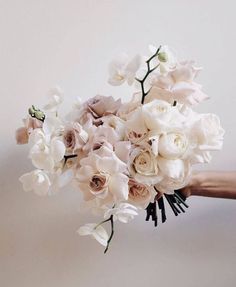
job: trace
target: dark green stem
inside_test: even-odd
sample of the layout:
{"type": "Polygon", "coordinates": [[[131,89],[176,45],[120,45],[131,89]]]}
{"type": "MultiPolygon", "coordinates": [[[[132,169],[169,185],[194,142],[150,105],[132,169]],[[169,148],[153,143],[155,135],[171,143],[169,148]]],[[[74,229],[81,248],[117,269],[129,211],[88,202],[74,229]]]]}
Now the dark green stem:
{"type": "Polygon", "coordinates": [[[65,159],[64,163],[64,167],[68,159],[77,157],[77,155],[75,154],[73,155],[64,155],[64,161],[65,159]]]}
{"type": "Polygon", "coordinates": [[[147,67],[147,71],[142,80],[141,80],[137,78],[136,79],[141,85],[142,94],[142,98],[141,102],[143,105],[146,95],[149,93],[150,89],[146,92],[145,91],[144,85],[145,81],[149,75],[151,73],[156,69],[158,68],[159,64],[153,68],[151,70],[150,66],[150,62],[153,61],[151,60],[157,56],[161,48],[161,46],[159,46],[159,47],[155,53],[156,54],[154,54],[146,61],[147,67]]]}
{"type": "Polygon", "coordinates": [[[106,249],[104,251],[104,255],[106,253],[109,247],[110,241],[111,241],[114,234],[114,226],[113,215],[111,215],[109,219],[106,221],[110,221],[111,223],[111,233],[109,239],[108,238],[106,249]]]}

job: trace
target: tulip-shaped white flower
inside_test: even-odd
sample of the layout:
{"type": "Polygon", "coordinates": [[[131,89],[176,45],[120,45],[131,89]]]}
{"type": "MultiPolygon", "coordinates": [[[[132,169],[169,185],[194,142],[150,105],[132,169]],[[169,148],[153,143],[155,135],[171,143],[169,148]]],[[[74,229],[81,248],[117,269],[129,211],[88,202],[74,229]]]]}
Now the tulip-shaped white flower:
{"type": "Polygon", "coordinates": [[[91,236],[101,244],[101,245],[106,246],[107,246],[107,242],[109,237],[104,227],[101,225],[94,223],[89,223],[82,226],[78,229],[78,231],[79,235],[86,236],[84,235],[89,235],[91,236]]]}

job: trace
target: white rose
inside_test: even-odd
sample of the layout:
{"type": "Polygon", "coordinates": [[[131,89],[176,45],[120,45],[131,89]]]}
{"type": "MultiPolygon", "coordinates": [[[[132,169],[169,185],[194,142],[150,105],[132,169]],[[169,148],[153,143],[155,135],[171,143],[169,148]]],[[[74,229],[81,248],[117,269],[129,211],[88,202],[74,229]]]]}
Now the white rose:
{"type": "Polygon", "coordinates": [[[204,114],[200,115],[200,120],[196,121],[192,128],[192,135],[195,140],[199,146],[200,151],[201,150],[220,150],[222,147],[223,142],[224,130],[221,126],[219,117],[214,114],[204,114]]]}
{"type": "Polygon", "coordinates": [[[131,174],[137,182],[144,183],[142,184],[152,185],[158,183],[162,178],[159,172],[158,164],[157,163],[157,159],[154,154],[150,150],[137,147],[131,152],[130,159],[128,167],[131,174]]]}
{"type": "Polygon", "coordinates": [[[161,132],[167,131],[176,127],[180,128],[182,124],[185,119],[183,115],[182,116],[177,108],[178,107],[171,106],[168,102],[160,100],[154,100],[149,103],[143,105],[142,108],[142,116],[146,125],[149,130],[154,130],[158,133],[163,133],[161,132]]]}
{"type": "Polygon", "coordinates": [[[184,134],[175,132],[171,133],[165,134],[161,136],[160,135],[158,147],[159,147],[159,154],[163,157],[167,159],[177,159],[182,157],[186,151],[188,146],[188,142],[187,138],[184,134]]]}
{"type": "Polygon", "coordinates": [[[44,196],[48,194],[49,193],[49,189],[51,185],[50,179],[46,173],[40,170],[35,170],[33,171],[25,174],[20,177],[19,179],[22,183],[23,185],[23,189],[26,191],[34,191],[37,195],[44,196]]]}

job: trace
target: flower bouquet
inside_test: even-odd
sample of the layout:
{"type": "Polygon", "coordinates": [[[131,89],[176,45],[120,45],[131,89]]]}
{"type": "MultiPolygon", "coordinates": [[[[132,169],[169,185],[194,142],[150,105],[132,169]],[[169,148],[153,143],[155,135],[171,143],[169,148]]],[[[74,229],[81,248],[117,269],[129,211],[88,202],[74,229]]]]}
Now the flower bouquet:
{"type": "Polygon", "coordinates": [[[114,222],[118,221],[126,223],[135,217],[140,210],[146,210],[146,220],[152,219],[156,227],[158,222],[158,209],[160,209],[161,221],[166,222],[165,203],[169,204],[175,215],[185,211],[187,205],[183,196],[179,190],[188,184],[191,173],[192,165],[199,163],[208,163],[211,158],[210,151],[221,149],[224,131],[221,126],[219,118],[213,114],[200,114],[193,110],[193,106],[207,99],[207,95],[202,92],[201,87],[195,80],[200,70],[192,61],[178,61],[172,51],[166,46],[155,47],[150,46],[149,56],[138,55],[131,59],[125,54],[120,55],[109,66],[109,78],[108,82],[112,85],[117,86],[126,82],[134,87],[134,94],[130,101],[122,103],[120,99],[98,95],[83,102],[77,100],[67,117],[61,118],[59,110],[63,96],[61,91],[58,87],[50,91],[48,104],[41,110],[33,106],[28,109],[28,116],[23,120],[25,125],[16,131],[16,139],[18,144],[30,144],[29,156],[35,169],[21,176],[20,180],[25,191],[33,191],[37,194],[42,196],[54,194],[61,188],[69,184],[73,184],[77,190],[83,194],[83,207],[100,217],[100,221],[96,223],[89,223],[79,228],[78,233],[82,235],[91,235],[100,243],[105,246],[106,253],[114,233],[114,222]],[[111,225],[109,235],[104,227],[107,223],[111,225]]]}

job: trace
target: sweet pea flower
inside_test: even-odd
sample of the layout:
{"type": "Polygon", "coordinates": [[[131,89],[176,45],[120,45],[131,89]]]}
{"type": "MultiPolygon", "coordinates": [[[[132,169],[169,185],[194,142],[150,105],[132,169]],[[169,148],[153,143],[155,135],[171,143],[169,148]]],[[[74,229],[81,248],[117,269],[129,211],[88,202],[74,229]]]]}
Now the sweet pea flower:
{"type": "Polygon", "coordinates": [[[37,195],[44,196],[49,194],[49,190],[51,185],[51,182],[47,173],[41,170],[36,169],[36,170],[33,171],[29,173],[27,173],[21,176],[19,179],[22,183],[23,185],[23,189],[26,191],[34,191],[37,195]]]}
{"type": "Polygon", "coordinates": [[[65,146],[61,138],[57,137],[53,137],[51,138],[46,136],[42,130],[37,129],[31,134],[30,138],[33,145],[30,151],[30,157],[34,166],[39,169],[42,169],[51,172],[58,163],[64,158],[65,152],[65,146]]]}
{"type": "Polygon", "coordinates": [[[33,130],[38,128],[42,128],[43,122],[35,118],[33,118],[30,116],[29,116],[25,119],[23,119],[24,125],[24,127],[22,127],[16,130],[15,136],[17,144],[27,144],[29,140],[29,136],[33,130]]]}

